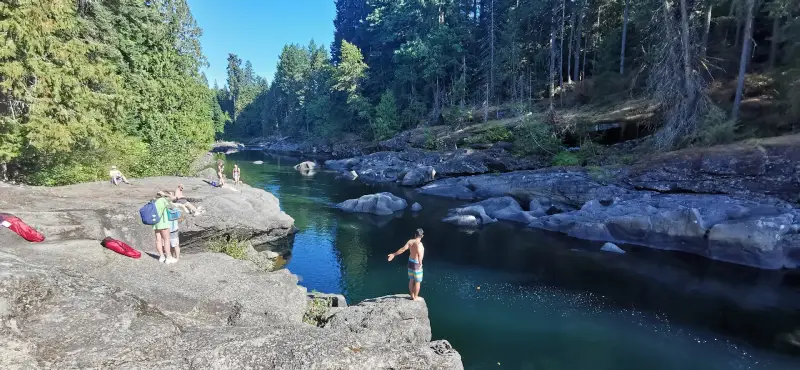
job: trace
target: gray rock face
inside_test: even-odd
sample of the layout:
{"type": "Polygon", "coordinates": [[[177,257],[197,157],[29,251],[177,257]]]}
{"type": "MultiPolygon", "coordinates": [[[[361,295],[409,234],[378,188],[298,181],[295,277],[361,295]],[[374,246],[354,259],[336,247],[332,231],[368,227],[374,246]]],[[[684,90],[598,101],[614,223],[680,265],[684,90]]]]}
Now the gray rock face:
{"type": "MultiPolygon", "coordinates": [[[[122,273],[141,267],[154,273],[142,280],[129,279],[110,284],[79,266],[79,272],[65,266],[49,265],[47,256],[38,256],[36,264],[25,262],[26,257],[0,252],[0,262],[4,272],[0,277],[0,301],[4,309],[0,319],[3,328],[0,338],[0,368],[76,368],[177,369],[208,368],[231,369],[247,368],[302,369],[334,367],[338,369],[393,368],[463,369],[459,355],[445,341],[429,342],[430,334],[424,301],[419,308],[404,305],[401,297],[386,297],[366,307],[342,308],[335,316],[334,325],[321,329],[293,320],[278,319],[274,310],[290,308],[300,315],[305,309],[306,300],[303,289],[296,286],[296,281],[278,279],[267,285],[257,274],[238,271],[247,262],[221,258],[205,262],[198,260],[201,254],[186,256],[184,268],[179,264],[167,267],[152,260],[135,261],[111,254],[108,262],[122,268],[127,261],[133,266],[122,273]],[[236,300],[219,300],[217,296],[190,302],[181,292],[187,290],[170,278],[181,278],[191,269],[197,267],[209,268],[218,263],[224,265],[220,272],[233,267],[235,272],[207,276],[194,284],[211,283],[206,288],[226,289],[244,298],[249,293],[265,292],[284,285],[293,291],[260,293],[258,299],[268,298],[250,312],[246,303],[236,300]],[[146,288],[158,291],[144,297],[129,290],[143,281],[152,283],[146,288]],[[391,325],[386,315],[396,319],[387,336],[376,336],[380,325],[391,325]],[[357,318],[366,324],[361,330],[346,323],[357,318]],[[235,282],[215,282],[238,275],[242,279],[235,282]],[[258,320],[248,320],[247,315],[265,316],[258,320]],[[254,277],[260,281],[249,284],[247,280],[254,277]],[[246,284],[247,293],[238,284],[246,284]],[[274,306],[268,302],[284,302],[274,306]]],[[[31,253],[19,248],[15,253],[31,253]]],[[[290,277],[285,273],[271,273],[290,277]]]]}
{"type": "Polygon", "coordinates": [[[387,192],[383,193],[365,195],[357,199],[351,199],[338,204],[336,207],[347,212],[356,212],[369,213],[377,215],[390,215],[398,211],[404,210],[407,206],[406,200],[387,192]]]}
{"type": "Polygon", "coordinates": [[[379,152],[359,157],[340,160],[332,160],[326,161],[326,167],[336,170],[355,170],[363,182],[372,183],[400,182],[406,186],[419,186],[432,180],[434,176],[442,177],[461,176],[486,173],[492,171],[506,171],[541,167],[541,163],[523,160],[514,157],[503,149],[498,148],[484,151],[465,149],[446,152],[432,152],[415,149],[406,149],[400,152],[379,152]],[[435,172],[431,171],[428,167],[432,167],[435,172]]]}
{"type": "Polygon", "coordinates": [[[366,338],[370,338],[370,342],[393,344],[425,344],[431,341],[431,334],[427,309],[424,301],[412,301],[409,296],[388,296],[364,301],[332,316],[325,325],[326,328],[342,329],[359,334],[366,338]]]}
{"type": "Polygon", "coordinates": [[[405,175],[402,180],[402,186],[410,186],[414,187],[419,186],[434,180],[436,174],[436,170],[430,166],[426,166],[409,170],[405,175]]]}
{"type": "Polygon", "coordinates": [[[495,197],[511,196],[526,204],[536,200],[546,210],[552,208],[557,211],[572,210],[577,209],[590,200],[597,199],[605,200],[617,197],[624,197],[634,192],[612,185],[603,185],[593,180],[586,171],[579,169],[568,169],[551,168],[535,171],[521,171],[498,174],[488,174],[457,178],[450,178],[436,181],[418,189],[419,193],[458,199],[485,199],[495,197]]]}
{"type": "Polygon", "coordinates": [[[675,192],[682,191],[701,193],[740,195],[770,195],[787,201],[796,202],[800,193],[800,135],[786,136],[701,149],[693,149],[666,153],[640,163],[631,169],[625,180],[631,185],[646,189],[675,192]]]}
{"type": "Polygon", "coordinates": [[[218,180],[217,173],[213,168],[205,168],[195,174],[195,177],[211,181],[216,181],[218,180]]]}
{"type": "Polygon", "coordinates": [[[414,212],[418,212],[422,211],[423,208],[422,205],[416,202],[412,204],[411,209],[414,212]]]}
{"type": "Polygon", "coordinates": [[[663,249],[680,250],[719,260],[767,269],[793,268],[800,265],[800,246],[796,242],[800,211],[780,201],[767,199],[751,200],[719,195],[675,194],[655,194],[640,192],[634,197],[624,200],[618,199],[609,203],[591,201],[579,210],[536,219],[528,226],[561,232],[583,239],[637,244],[663,249]]]}

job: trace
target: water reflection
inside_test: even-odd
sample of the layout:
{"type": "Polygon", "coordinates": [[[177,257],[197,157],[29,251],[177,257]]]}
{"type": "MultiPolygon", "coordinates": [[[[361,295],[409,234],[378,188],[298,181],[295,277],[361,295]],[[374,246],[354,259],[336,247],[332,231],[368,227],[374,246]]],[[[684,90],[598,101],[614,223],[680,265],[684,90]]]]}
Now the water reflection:
{"type": "Polygon", "coordinates": [[[642,248],[627,248],[625,256],[598,252],[601,243],[583,242],[506,223],[493,224],[470,234],[439,220],[458,202],[419,196],[411,189],[364,185],[357,181],[335,180],[333,174],[321,172],[309,179],[293,169],[298,160],[246,152],[228,156],[241,166],[244,182],[265,188],[280,198],[282,208],[294,218],[300,232],[285,247],[292,247],[287,269],[300,276],[305,287],[328,293],[344,293],[350,302],[383,295],[406,292],[406,274],[403,262],[387,263],[385,255],[399,248],[418,226],[426,229],[426,274],[421,294],[427,300],[434,338],[447,338],[461,353],[467,368],[499,368],[530,369],[799,369],[797,358],[780,355],[776,351],[792,352],[798,336],[792,328],[800,328],[800,279],[797,272],[765,272],[702,259],[697,257],[642,248]],[[331,206],[347,199],[387,190],[412,202],[420,202],[424,208],[418,215],[405,211],[389,217],[342,213],[331,206]],[[256,160],[265,160],[263,166],[251,163],[256,160]]]}

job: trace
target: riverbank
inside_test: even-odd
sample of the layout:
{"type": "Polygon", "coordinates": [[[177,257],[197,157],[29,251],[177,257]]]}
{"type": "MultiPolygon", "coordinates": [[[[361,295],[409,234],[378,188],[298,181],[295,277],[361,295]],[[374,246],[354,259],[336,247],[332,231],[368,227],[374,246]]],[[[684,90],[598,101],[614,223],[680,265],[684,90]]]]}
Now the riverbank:
{"type": "MultiPolygon", "coordinates": [[[[530,227],[560,232],[581,239],[631,244],[692,253],[712,259],[766,269],[797,268],[800,264],[800,211],[796,206],[800,189],[800,134],[705,148],[696,148],[650,156],[628,166],[552,167],[535,157],[516,157],[506,143],[497,143],[484,149],[460,149],[445,151],[430,151],[400,146],[398,151],[382,151],[350,158],[326,160],[324,167],[342,173],[355,173],[358,180],[369,184],[394,183],[416,188],[423,194],[465,200],[484,200],[509,196],[518,204],[510,208],[505,206],[488,209],[487,203],[461,208],[452,211],[460,217],[447,219],[462,226],[477,227],[487,220],[505,219],[525,224],[530,227]]],[[[386,142],[398,142],[399,137],[386,142]]]]}
{"type": "Polygon", "coordinates": [[[4,228],[0,234],[0,260],[5,272],[0,278],[0,294],[2,327],[0,367],[53,368],[112,366],[116,368],[236,368],[253,367],[290,368],[332,367],[346,369],[377,368],[409,368],[462,369],[460,357],[445,341],[432,342],[426,304],[392,296],[363,302],[351,307],[327,309],[316,326],[304,323],[303,318],[309,309],[308,291],[297,285],[298,278],[287,271],[266,272],[254,263],[204,251],[203,241],[235,232],[256,244],[268,245],[294,232],[294,220],[281,211],[277,199],[268,192],[244,185],[237,189],[211,187],[199,179],[165,177],[132,180],[133,184],[115,187],[103,182],[52,188],[0,186],[0,209],[19,217],[48,236],[44,243],[28,243],[4,228]],[[152,229],[140,223],[135,211],[160,189],[169,189],[183,182],[188,199],[207,211],[181,224],[184,254],[179,264],[164,265],[145,253],[138,261],[124,257],[99,246],[104,236],[116,237],[147,253],[152,250],[152,229]]]}

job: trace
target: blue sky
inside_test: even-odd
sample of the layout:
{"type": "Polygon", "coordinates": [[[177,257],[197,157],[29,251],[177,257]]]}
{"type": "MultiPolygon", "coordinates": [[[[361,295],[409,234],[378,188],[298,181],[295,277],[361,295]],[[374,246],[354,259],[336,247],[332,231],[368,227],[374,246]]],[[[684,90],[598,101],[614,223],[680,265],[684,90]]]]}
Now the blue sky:
{"type": "Polygon", "coordinates": [[[188,0],[192,12],[199,25],[203,30],[201,41],[204,52],[211,66],[205,71],[211,86],[216,79],[220,86],[225,84],[228,53],[236,53],[243,61],[250,60],[257,74],[266,78],[271,82],[281,50],[285,44],[294,43],[305,45],[312,39],[319,44],[329,46],[333,39],[335,9],[334,0],[188,0]]]}

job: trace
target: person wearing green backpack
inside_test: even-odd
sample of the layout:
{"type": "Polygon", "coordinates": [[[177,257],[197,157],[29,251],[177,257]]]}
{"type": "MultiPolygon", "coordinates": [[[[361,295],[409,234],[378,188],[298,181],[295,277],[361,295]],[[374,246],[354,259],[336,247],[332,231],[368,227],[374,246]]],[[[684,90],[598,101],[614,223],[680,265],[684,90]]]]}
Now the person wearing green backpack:
{"type": "Polygon", "coordinates": [[[171,255],[170,250],[170,223],[168,213],[170,202],[167,194],[161,191],[157,193],[157,197],[155,200],[155,205],[159,219],[157,223],[152,226],[155,234],[155,238],[156,250],[159,255],[159,263],[174,263],[174,259],[171,255]]]}

